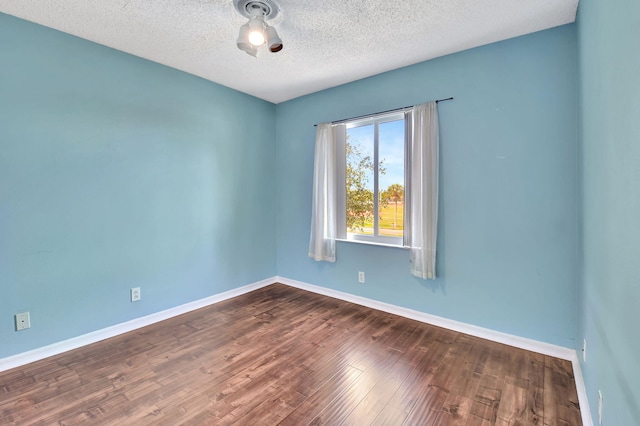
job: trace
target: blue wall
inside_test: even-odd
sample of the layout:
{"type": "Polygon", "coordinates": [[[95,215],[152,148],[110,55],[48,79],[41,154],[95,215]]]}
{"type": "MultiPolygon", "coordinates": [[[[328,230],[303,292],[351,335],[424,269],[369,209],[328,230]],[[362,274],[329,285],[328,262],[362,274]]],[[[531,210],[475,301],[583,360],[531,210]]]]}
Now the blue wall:
{"type": "Polygon", "coordinates": [[[11,355],[221,292],[275,275],[275,196],[273,166],[275,150],[274,105],[172,69],[2,14],[0,18],[0,357],[11,355]],[[13,314],[30,310],[33,328],[15,333],[13,314]],[[129,303],[129,289],[136,285],[142,288],[142,301],[129,303]]]}
{"type": "Polygon", "coordinates": [[[640,86],[638,80],[640,76],[640,3],[636,0],[618,0],[610,1],[580,0],[578,23],[580,71],[583,202],[583,246],[579,346],[585,337],[587,341],[587,362],[582,366],[595,425],[597,422],[597,389],[603,392],[603,425],[640,425],[640,322],[638,315],[640,304],[640,86]]]}
{"type": "Polygon", "coordinates": [[[579,198],[577,120],[577,54],[575,25],[570,25],[454,54],[310,95],[277,105],[276,151],[277,189],[277,274],[299,280],[476,325],[573,348],[577,331],[578,211],[579,198]],[[410,276],[408,252],[402,249],[377,247],[345,242],[337,244],[337,263],[315,262],[307,257],[309,233],[315,123],[370,113],[451,96],[456,100],[440,103],[441,147],[441,194],[437,269],[440,277],[432,282],[410,276]],[[357,270],[366,272],[366,284],[357,284],[357,270]]]}

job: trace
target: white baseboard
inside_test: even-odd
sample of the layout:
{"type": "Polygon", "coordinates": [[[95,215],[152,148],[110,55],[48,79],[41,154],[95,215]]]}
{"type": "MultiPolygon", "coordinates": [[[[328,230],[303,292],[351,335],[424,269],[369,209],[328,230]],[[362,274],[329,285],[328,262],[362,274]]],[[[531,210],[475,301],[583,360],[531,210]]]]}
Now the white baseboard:
{"type": "Polygon", "coordinates": [[[275,278],[270,278],[221,293],[132,320],[59,342],[22,353],[0,359],[0,372],[18,367],[87,345],[138,329],[176,316],[214,304],[258,289],[274,283],[275,278]]]}
{"type": "Polygon", "coordinates": [[[570,361],[572,362],[579,401],[584,426],[593,426],[585,386],[577,353],[575,350],[484,328],[410,309],[315,285],[282,277],[276,276],[215,295],[142,317],[23,353],[0,359],[0,372],[14,368],[122,334],[247,293],[275,283],[281,283],[289,286],[335,298],[404,317],[519,348],[570,361]]]}
{"type": "Polygon", "coordinates": [[[460,322],[414,310],[323,287],[282,277],[275,277],[276,282],[364,306],[452,330],[515,347],[570,361],[572,362],[576,387],[584,426],[593,426],[587,395],[578,357],[576,350],[513,335],[460,322]]]}

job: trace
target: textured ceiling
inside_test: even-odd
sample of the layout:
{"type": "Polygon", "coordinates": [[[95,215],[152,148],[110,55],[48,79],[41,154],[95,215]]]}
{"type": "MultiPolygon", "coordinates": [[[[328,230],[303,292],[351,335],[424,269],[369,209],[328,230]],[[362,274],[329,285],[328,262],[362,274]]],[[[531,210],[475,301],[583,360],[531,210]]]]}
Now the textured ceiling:
{"type": "Polygon", "coordinates": [[[0,11],[181,70],[275,103],[443,55],[572,22],[575,20],[578,0],[407,0],[394,1],[374,0],[277,0],[282,13],[274,22],[285,48],[275,55],[263,47],[257,59],[237,49],[235,44],[239,28],[247,20],[235,10],[232,0],[0,0],[0,11]]]}

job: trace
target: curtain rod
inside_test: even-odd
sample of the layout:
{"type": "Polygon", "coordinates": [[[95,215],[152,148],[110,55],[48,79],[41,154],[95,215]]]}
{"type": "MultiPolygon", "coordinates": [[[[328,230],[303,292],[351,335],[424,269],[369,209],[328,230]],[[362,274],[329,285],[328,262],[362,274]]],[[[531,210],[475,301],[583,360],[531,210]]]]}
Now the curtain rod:
{"type": "MultiPolygon", "coordinates": [[[[371,117],[378,115],[389,113],[406,110],[407,109],[412,108],[416,105],[412,105],[403,107],[392,109],[380,112],[353,117],[334,121],[330,122],[330,124],[337,124],[349,121],[371,117]]],[[[441,99],[434,101],[438,103],[455,99],[452,97],[441,99]]],[[[314,124],[314,127],[317,127],[318,124],[314,124]]]]}

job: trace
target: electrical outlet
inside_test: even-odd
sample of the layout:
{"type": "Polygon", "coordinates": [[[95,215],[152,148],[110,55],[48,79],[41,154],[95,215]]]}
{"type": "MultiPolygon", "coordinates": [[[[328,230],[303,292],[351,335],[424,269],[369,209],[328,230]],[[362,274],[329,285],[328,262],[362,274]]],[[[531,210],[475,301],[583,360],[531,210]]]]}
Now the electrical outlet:
{"type": "Polygon", "coordinates": [[[365,273],[361,271],[359,271],[358,274],[358,279],[359,283],[365,283],[365,273]]]}
{"type": "Polygon", "coordinates": [[[30,316],[29,312],[23,312],[25,313],[20,313],[15,315],[16,329],[16,331],[19,331],[24,330],[30,328],[30,316]]]}
{"type": "Polygon", "coordinates": [[[135,302],[140,300],[141,298],[141,291],[140,287],[135,287],[137,288],[131,288],[131,302],[135,302]]]}
{"type": "Polygon", "coordinates": [[[587,338],[583,339],[583,346],[582,350],[583,358],[583,362],[587,363],[586,362],[586,348],[587,344],[586,339],[587,338]]]}
{"type": "Polygon", "coordinates": [[[603,398],[601,390],[598,390],[598,421],[600,426],[602,423],[603,402],[603,398]]]}

